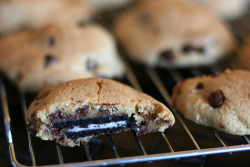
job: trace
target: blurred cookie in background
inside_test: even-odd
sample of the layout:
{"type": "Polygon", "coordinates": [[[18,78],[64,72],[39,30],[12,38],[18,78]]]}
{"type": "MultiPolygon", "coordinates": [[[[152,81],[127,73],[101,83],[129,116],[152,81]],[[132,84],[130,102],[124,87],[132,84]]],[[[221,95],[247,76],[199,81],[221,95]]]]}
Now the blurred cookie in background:
{"type": "Polygon", "coordinates": [[[93,14],[94,13],[92,9],[85,1],[81,0],[23,0],[0,0],[0,35],[3,35],[18,31],[23,28],[40,28],[50,23],[54,23],[56,22],[66,24],[75,24],[87,21],[89,21],[93,14]]]}
{"type": "Polygon", "coordinates": [[[124,66],[117,54],[115,41],[110,33],[99,25],[92,24],[88,24],[80,26],[58,25],[49,25],[39,30],[33,31],[24,30],[18,33],[4,37],[0,41],[0,70],[12,80],[16,82],[21,89],[30,92],[36,92],[47,86],[75,79],[98,76],[110,78],[115,77],[121,77],[124,72],[124,66]]]}
{"type": "Polygon", "coordinates": [[[166,68],[185,67],[208,65],[215,63],[227,54],[232,51],[235,46],[235,42],[231,33],[226,24],[219,20],[208,11],[205,9],[195,4],[189,2],[170,0],[147,0],[140,3],[133,8],[129,9],[118,16],[115,22],[114,29],[117,38],[126,50],[132,60],[152,66],[161,66],[166,68]]]}

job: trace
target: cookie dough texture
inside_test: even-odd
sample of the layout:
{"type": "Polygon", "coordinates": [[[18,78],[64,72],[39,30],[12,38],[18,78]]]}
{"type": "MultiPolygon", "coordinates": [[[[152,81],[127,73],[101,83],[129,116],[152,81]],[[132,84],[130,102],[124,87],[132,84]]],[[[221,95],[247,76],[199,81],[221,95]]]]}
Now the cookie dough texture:
{"type": "Polygon", "coordinates": [[[174,88],[173,93],[173,103],[177,110],[181,113],[187,118],[199,124],[210,126],[225,132],[230,133],[236,135],[250,135],[250,114],[249,110],[250,106],[250,72],[242,70],[226,70],[225,72],[216,76],[206,76],[189,79],[179,84],[174,88]]]}
{"type": "Polygon", "coordinates": [[[3,35],[18,31],[23,28],[28,28],[35,29],[40,28],[48,24],[57,22],[62,23],[71,24],[75,24],[78,22],[82,22],[90,19],[94,13],[92,9],[85,1],[81,0],[0,0],[0,34],[3,35]]]}
{"type": "Polygon", "coordinates": [[[239,55],[237,56],[240,63],[244,68],[250,70],[250,37],[248,37],[245,41],[245,43],[243,43],[241,48],[239,52],[239,55]]]}
{"type": "Polygon", "coordinates": [[[248,8],[249,0],[230,0],[230,2],[227,0],[189,0],[200,5],[205,8],[206,8],[209,10],[214,14],[220,18],[226,20],[233,20],[238,18],[242,16],[246,12],[248,8]]]}
{"type": "Polygon", "coordinates": [[[116,45],[114,40],[110,33],[100,26],[95,24],[77,25],[74,26],[53,24],[45,27],[36,31],[23,31],[6,37],[0,40],[0,70],[12,80],[16,82],[21,89],[30,92],[35,92],[40,90],[49,85],[60,83],[75,79],[97,76],[110,78],[113,77],[121,77],[124,72],[124,66],[120,59],[116,50],[116,45]]]}
{"type": "Polygon", "coordinates": [[[144,63],[148,65],[155,66],[159,65],[167,68],[203,65],[208,65],[216,62],[233,49],[235,45],[232,35],[225,24],[213,16],[210,12],[203,8],[192,3],[172,0],[148,0],[141,3],[117,17],[114,29],[116,35],[118,39],[127,51],[131,59],[135,61],[144,63]]]}
{"type": "Polygon", "coordinates": [[[140,127],[141,134],[157,131],[163,132],[167,128],[173,125],[175,121],[174,117],[170,110],[165,106],[151,97],[143,93],[138,92],[130,87],[109,79],[93,78],[89,78],[85,79],[71,81],[61,84],[49,87],[40,92],[37,97],[32,103],[28,109],[27,115],[29,126],[37,131],[36,136],[44,140],[55,140],[62,145],[72,147],[81,143],[79,142],[88,142],[91,137],[79,138],[74,141],[65,137],[59,140],[51,131],[51,122],[50,115],[59,111],[66,115],[75,115],[77,109],[83,106],[88,106],[88,113],[84,117],[94,117],[100,115],[101,110],[107,113],[102,115],[121,115],[125,114],[135,119],[137,125],[140,126],[141,121],[145,121],[144,125],[140,127]]]}

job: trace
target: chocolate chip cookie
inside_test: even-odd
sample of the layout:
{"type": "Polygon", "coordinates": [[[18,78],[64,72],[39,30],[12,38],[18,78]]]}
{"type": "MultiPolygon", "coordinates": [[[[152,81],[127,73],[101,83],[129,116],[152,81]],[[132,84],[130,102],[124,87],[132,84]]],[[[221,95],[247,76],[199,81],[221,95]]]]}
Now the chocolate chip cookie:
{"type": "Polygon", "coordinates": [[[96,76],[111,78],[114,77],[121,77],[124,72],[124,66],[118,55],[115,42],[111,34],[107,30],[96,24],[76,25],[72,26],[67,24],[54,24],[35,31],[25,31],[25,30],[13,35],[7,36],[0,40],[0,70],[12,80],[17,83],[20,88],[25,91],[34,92],[38,91],[49,85],[65,82],[70,80],[96,76]]]}
{"type": "Polygon", "coordinates": [[[249,70],[250,70],[250,37],[248,37],[243,44],[239,52],[239,55],[237,57],[241,65],[245,68],[249,70]]]}
{"type": "Polygon", "coordinates": [[[29,107],[27,112],[28,126],[31,131],[36,131],[36,136],[44,140],[54,140],[61,145],[70,147],[79,146],[82,142],[86,143],[93,137],[105,134],[116,133],[130,129],[135,130],[137,134],[144,134],[157,131],[162,132],[173,125],[175,121],[174,116],[168,108],[148,95],[138,92],[132,88],[112,80],[99,78],[89,78],[87,79],[83,79],[71,81],[62,84],[51,86],[41,91],[29,107]]]}
{"type": "Polygon", "coordinates": [[[24,0],[0,0],[0,35],[3,35],[18,31],[23,28],[29,28],[34,29],[40,28],[48,24],[57,22],[69,24],[76,24],[80,22],[88,22],[91,18],[94,13],[91,7],[82,0],[24,0]]]}
{"type": "Polygon", "coordinates": [[[144,2],[118,16],[115,23],[115,33],[118,39],[124,47],[132,60],[154,66],[160,66],[168,68],[179,67],[196,66],[213,64],[227,54],[226,53],[231,52],[235,45],[232,35],[225,24],[212,15],[210,12],[203,8],[192,3],[182,1],[170,0],[148,0],[144,2]]]}
{"type": "Polygon", "coordinates": [[[206,76],[189,79],[179,84],[174,88],[173,93],[173,101],[174,105],[178,111],[182,113],[185,117],[199,124],[210,126],[225,132],[237,135],[250,135],[250,114],[249,110],[250,106],[250,72],[242,70],[225,70],[225,72],[214,76],[206,76]]]}

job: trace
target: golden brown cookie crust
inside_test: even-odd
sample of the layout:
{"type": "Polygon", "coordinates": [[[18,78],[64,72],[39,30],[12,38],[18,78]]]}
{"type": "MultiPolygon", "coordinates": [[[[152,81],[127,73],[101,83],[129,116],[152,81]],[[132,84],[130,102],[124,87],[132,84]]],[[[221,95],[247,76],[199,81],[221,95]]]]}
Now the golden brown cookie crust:
{"type": "MultiPolygon", "coordinates": [[[[71,81],[47,88],[38,94],[37,98],[33,101],[28,110],[27,116],[29,122],[37,131],[37,136],[45,140],[53,140],[54,138],[45,133],[42,125],[51,126],[51,121],[49,116],[59,111],[66,115],[75,114],[76,110],[84,106],[88,106],[89,110],[88,114],[84,117],[94,117],[100,115],[100,109],[109,110],[108,115],[117,115],[126,114],[130,117],[134,117],[138,124],[143,121],[147,120],[147,128],[144,126],[144,132],[139,130],[137,134],[158,131],[162,132],[167,128],[172,126],[175,121],[174,117],[170,110],[164,105],[146,94],[138,92],[130,87],[109,79],[95,78],[90,78],[86,79],[83,79],[71,81]]],[[[59,143],[63,145],[73,146],[77,145],[76,143],[72,144],[72,141],[68,140],[64,143],[59,143]]]]}
{"type": "Polygon", "coordinates": [[[182,113],[185,117],[199,124],[210,126],[218,129],[228,133],[239,135],[246,135],[250,134],[250,115],[249,111],[250,103],[250,72],[242,70],[226,70],[225,72],[216,76],[206,76],[189,79],[181,83],[176,86],[173,91],[173,101],[174,105],[178,111],[182,113]]]}

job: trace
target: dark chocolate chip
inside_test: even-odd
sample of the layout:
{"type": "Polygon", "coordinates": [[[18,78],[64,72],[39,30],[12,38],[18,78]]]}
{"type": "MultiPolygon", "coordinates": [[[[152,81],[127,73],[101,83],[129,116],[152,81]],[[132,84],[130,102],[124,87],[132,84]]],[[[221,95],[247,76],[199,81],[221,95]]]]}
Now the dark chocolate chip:
{"type": "Polygon", "coordinates": [[[97,65],[94,61],[90,60],[87,61],[87,66],[88,70],[94,70],[97,66],[97,65]]]}
{"type": "Polygon", "coordinates": [[[54,46],[56,42],[55,38],[54,37],[50,37],[48,40],[48,46],[54,46]]]}
{"type": "Polygon", "coordinates": [[[188,45],[184,45],[182,49],[182,52],[187,53],[189,53],[195,51],[201,53],[203,53],[205,51],[204,47],[195,47],[191,45],[187,44],[188,45]]]}
{"type": "Polygon", "coordinates": [[[75,118],[71,115],[66,115],[59,111],[53,114],[49,115],[51,122],[53,122],[53,123],[57,121],[58,120],[67,120],[75,118]]]}
{"type": "Polygon", "coordinates": [[[202,83],[200,82],[196,85],[196,89],[203,89],[204,87],[202,83]]]}
{"type": "Polygon", "coordinates": [[[186,45],[184,45],[182,49],[182,52],[187,53],[189,53],[197,49],[192,46],[188,44],[186,45]]]}
{"type": "Polygon", "coordinates": [[[83,117],[87,116],[88,112],[88,106],[87,105],[83,105],[82,108],[80,108],[76,109],[76,114],[79,119],[79,117],[83,117]]]}
{"type": "Polygon", "coordinates": [[[172,60],[174,57],[174,52],[173,54],[172,50],[168,49],[170,50],[163,51],[160,55],[160,57],[168,60],[172,60]]]}
{"type": "Polygon", "coordinates": [[[151,115],[151,119],[156,119],[158,114],[156,113],[152,113],[151,115]]]}
{"type": "Polygon", "coordinates": [[[48,53],[45,57],[45,62],[44,66],[47,67],[52,65],[56,63],[57,63],[58,59],[55,57],[49,54],[48,53]]]}
{"type": "Polygon", "coordinates": [[[106,110],[100,108],[97,114],[99,116],[105,116],[110,114],[110,111],[106,109],[106,110]]]}
{"type": "Polygon", "coordinates": [[[211,93],[208,100],[209,100],[210,105],[214,108],[220,107],[224,102],[225,98],[222,92],[223,91],[218,90],[216,91],[211,93]]]}
{"type": "Polygon", "coordinates": [[[61,129],[55,128],[51,128],[50,131],[51,134],[55,135],[59,138],[63,137],[62,136],[61,129]]]}

